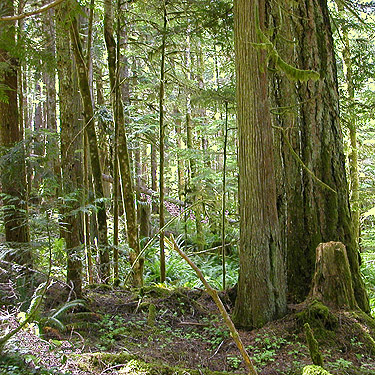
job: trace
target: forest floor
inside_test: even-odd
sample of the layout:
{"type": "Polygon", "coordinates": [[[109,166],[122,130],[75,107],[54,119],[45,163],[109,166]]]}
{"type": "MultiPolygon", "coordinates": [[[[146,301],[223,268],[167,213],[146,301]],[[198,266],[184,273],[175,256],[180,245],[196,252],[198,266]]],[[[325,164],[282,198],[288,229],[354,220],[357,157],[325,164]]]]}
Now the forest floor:
{"type": "MultiPolygon", "coordinates": [[[[35,373],[35,366],[50,369],[48,373],[55,371],[77,375],[89,374],[100,375],[120,374],[149,375],[167,375],[180,374],[209,375],[211,371],[238,373],[247,373],[238,351],[211,298],[204,290],[170,289],[158,287],[149,287],[135,291],[98,286],[85,291],[86,307],[60,317],[58,322],[65,326],[65,333],[51,327],[44,327],[44,335],[41,339],[32,332],[33,327],[21,332],[10,343],[30,364],[30,372],[18,373],[35,373]]],[[[260,329],[250,331],[240,330],[241,337],[260,375],[282,374],[287,375],[301,375],[303,367],[312,363],[306,343],[301,315],[302,306],[292,306],[287,316],[260,329]]],[[[359,319],[347,312],[334,312],[336,324],[312,327],[324,357],[325,368],[333,374],[375,374],[375,341],[362,330],[367,330],[359,319]]],[[[56,306],[61,295],[52,292],[56,299],[48,298],[45,305],[49,310],[56,306]]],[[[231,311],[233,306],[228,295],[222,292],[221,297],[227,309],[231,311]]],[[[9,369],[0,358],[0,374],[10,374],[9,369]]],[[[3,321],[12,322],[2,310],[3,321]]]]}

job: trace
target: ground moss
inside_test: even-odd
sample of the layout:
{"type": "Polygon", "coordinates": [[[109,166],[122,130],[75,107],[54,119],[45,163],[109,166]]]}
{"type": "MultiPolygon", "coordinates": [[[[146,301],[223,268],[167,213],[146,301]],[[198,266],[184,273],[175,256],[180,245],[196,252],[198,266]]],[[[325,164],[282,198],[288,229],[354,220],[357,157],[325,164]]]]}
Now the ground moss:
{"type": "Polygon", "coordinates": [[[207,369],[188,369],[180,367],[170,366],[160,362],[147,363],[133,355],[126,353],[107,353],[94,353],[78,355],[74,356],[77,360],[81,369],[85,371],[89,371],[93,372],[94,369],[102,369],[118,365],[124,365],[119,368],[119,374],[140,375],[187,375],[185,374],[194,375],[226,375],[230,373],[224,372],[211,371],[207,369]]]}
{"type": "Polygon", "coordinates": [[[324,370],[321,366],[311,365],[307,366],[306,365],[303,369],[302,375],[331,375],[328,371],[324,370]]]}
{"type": "Polygon", "coordinates": [[[110,353],[104,352],[102,353],[91,353],[72,355],[72,356],[76,361],[80,369],[91,372],[96,368],[100,368],[100,369],[111,366],[121,364],[125,364],[130,361],[137,358],[135,356],[125,352],[119,353],[110,353]]]}
{"type": "Polygon", "coordinates": [[[184,375],[188,374],[193,375],[216,375],[229,374],[225,372],[220,372],[212,371],[205,369],[189,369],[171,366],[165,364],[157,363],[146,363],[142,361],[136,360],[130,360],[125,366],[120,369],[119,374],[126,375],[124,374],[131,375],[184,375]]]}

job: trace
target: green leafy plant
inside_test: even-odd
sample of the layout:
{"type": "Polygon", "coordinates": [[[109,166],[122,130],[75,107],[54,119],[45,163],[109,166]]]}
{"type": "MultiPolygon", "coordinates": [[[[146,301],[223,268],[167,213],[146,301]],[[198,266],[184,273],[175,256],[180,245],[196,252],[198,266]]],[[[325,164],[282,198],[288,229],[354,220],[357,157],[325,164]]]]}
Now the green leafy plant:
{"type": "Polygon", "coordinates": [[[57,311],[53,312],[53,314],[47,317],[41,318],[39,321],[39,325],[43,327],[44,326],[51,326],[60,330],[60,331],[64,331],[66,329],[65,324],[61,321],[64,319],[64,315],[66,315],[67,311],[80,307],[85,307],[86,303],[85,300],[79,299],[71,301],[70,301],[61,306],[57,311]]]}
{"type": "Polygon", "coordinates": [[[242,358],[241,358],[237,356],[227,356],[227,362],[230,367],[235,370],[239,368],[242,362],[242,358]]]}

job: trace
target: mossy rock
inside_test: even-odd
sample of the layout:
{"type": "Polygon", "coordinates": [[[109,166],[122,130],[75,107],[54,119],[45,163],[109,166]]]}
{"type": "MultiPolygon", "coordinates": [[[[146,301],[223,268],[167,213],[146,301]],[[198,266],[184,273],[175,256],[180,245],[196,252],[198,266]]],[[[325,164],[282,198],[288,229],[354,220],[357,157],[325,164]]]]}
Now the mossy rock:
{"type": "Polygon", "coordinates": [[[303,368],[302,375],[331,375],[331,374],[320,366],[312,365],[308,365],[310,366],[306,366],[303,368]]]}
{"type": "Polygon", "coordinates": [[[328,307],[321,302],[316,300],[311,301],[307,307],[302,311],[296,314],[298,321],[303,325],[308,322],[310,326],[314,328],[323,328],[327,330],[334,330],[338,325],[338,319],[335,315],[331,313],[328,307]]]}
{"type": "Polygon", "coordinates": [[[169,288],[161,286],[151,285],[153,286],[145,286],[140,289],[139,290],[137,294],[138,294],[142,296],[149,296],[155,298],[165,297],[171,294],[172,292],[169,288]]]}

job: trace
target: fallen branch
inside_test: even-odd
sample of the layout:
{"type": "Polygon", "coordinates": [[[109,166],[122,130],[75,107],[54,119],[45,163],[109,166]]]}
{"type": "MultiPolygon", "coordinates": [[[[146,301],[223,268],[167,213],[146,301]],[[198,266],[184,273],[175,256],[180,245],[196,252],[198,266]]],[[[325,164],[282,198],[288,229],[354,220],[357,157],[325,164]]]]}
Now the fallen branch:
{"type": "Polygon", "coordinates": [[[179,254],[190,266],[196,273],[200,280],[201,280],[207,291],[213,299],[217,306],[226,324],[230,331],[231,335],[237,346],[244,360],[250,375],[257,375],[257,372],[244,346],[236,328],[225,308],[216,290],[211,287],[204,277],[201,271],[190,259],[178,246],[172,234],[169,239],[165,238],[166,241],[172,249],[176,250],[179,254]]]}

